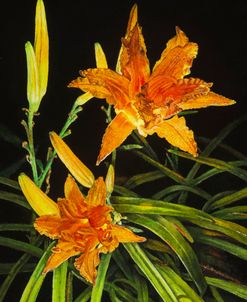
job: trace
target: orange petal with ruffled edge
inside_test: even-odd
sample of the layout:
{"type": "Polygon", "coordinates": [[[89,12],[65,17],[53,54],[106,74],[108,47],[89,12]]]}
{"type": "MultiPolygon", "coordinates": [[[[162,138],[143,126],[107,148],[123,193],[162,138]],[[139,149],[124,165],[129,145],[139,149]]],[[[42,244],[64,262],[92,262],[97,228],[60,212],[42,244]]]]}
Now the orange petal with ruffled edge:
{"type": "Polygon", "coordinates": [[[52,254],[49,258],[43,271],[43,273],[47,273],[47,272],[56,268],[61,264],[71,257],[72,257],[79,254],[81,251],[75,246],[73,246],[71,242],[69,242],[59,241],[57,245],[52,249],[52,254]]]}
{"type": "Polygon", "coordinates": [[[92,185],[94,181],[94,176],[92,172],[86,167],[72,151],[64,141],[54,132],[50,132],[50,139],[54,148],[56,151],[59,157],[64,164],[79,183],[86,187],[90,188],[92,185]]]}
{"type": "Polygon", "coordinates": [[[61,227],[65,226],[64,225],[63,220],[59,217],[54,216],[50,215],[45,215],[41,216],[35,220],[34,225],[35,229],[42,235],[44,235],[52,239],[56,239],[60,238],[61,234],[61,227]]]}
{"type": "Polygon", "coordinates": [[[39,216],[44,215],[54,215],[59,217],[60,215],[59,209],[56,203],[51,199],[39,188],[36,185],[28,176],[23,173],[21,173],[18,178],[19,184],[22,190],[22,191],[28,202],[33,209],[39,216]]]}
{"type": "Polygon", "coordinates": [[[116,237],[118,241],[122,243],[135,242],[142,242],[146,241],[146,238],[144,237],[139,236],[135,234],[130,230],[124,227],[116,225],[111,225],[112,229],[111,231],[112,237],[116,237]]]}
{"type": "Polygon", "coordinates": [[[197,78],[187,78],[171,82],[167,77],[163,76],[157,76],[152,81],[148,83],[147,90],[148,98],[150,98],[154,101],[157,106],[161,106],[167,105],[171,106],[174,104],[178,104],[186,100],[202,96],[208,93],[210,88],[212,85],[211,83],[207,83],[197,78]]]}
{"type": "Polygon", "coordinates": [[[186,75],[190,74],[190,68],[192,64],[193,60],[196,56],[198,51],[198,44],[190,42],[184,32],[176,26],[176,36],[168,41],[166,49],[162,52],[161,57],[156,63],[153,69],[153,72],[151,76],[151,81],[155,77],[159,75],[166,75],[172,78],[178,79],[182,79],[186,75]]]}
{"type": "Polygon", "coordinates": [[[188,152],[194,156],[197,156],[197,146],[194,137],[193,131],[189,129],[186,125],[186,122],[184,117],[178,117],[177,115],[163,122],[157,126],[154,131],[156,132],[159,137],[164,138],[172,145],[184,151],[188,152]]]}
{"type": "Polygon", "coordinates": [[[121,67],[121,71],[125,77],[129,79],[130,81],[129,89],[129,93],[130,99],[134,98],[141,90],[141,88],[147,81],[150,75],[149,62],[146,53],[146,48],[143,36],[142,37],[141,29],[137,23],[132,30],[127,38],[122,39],[123,49],[120,60],[121,67]]]}
{"type": "Polygon", "coordinates": [[[96,248],[99,243],[97,237],[92,237],[87,240],[86,248],[84,252],[81,256],[76,259],[74,264],[75,266],[79,271],[81,275],[82,276],[89,282],[95,284],[95,282],[97,275],[97,271],[96,269],[100,262],[99,253],[100,255],[101,250],[96,248]]]}
{"type": "Polygon", "coordinates": [[[101,149],[99,155],[97,159],[96,165],[99,165],[101,161],[105,159],[109,154],[122,144],[122,143],[131,133],[136,127],[136,126],[127,119],[124,113],[120,112],[111,122],[108,126],[103,137],[102,142],[101,149]]]}
{"type": "Polygon", "coordinates": [[[111,104],[117,105],[119,108],[124,106],[129,102],[128,89],[129,83],[128,79],[112,70],[104,68],[96,68],[94,69],[88,69],[81,72],[82,77],[80,77],[70,83],[69,87],[79,88],[85,92],[89,92],[96,97],[101,98],[105,98],[111,104]]]}
{"type": "MultiPolygon", "coordinates": [[[[127,38],[134,27],[136,25],[138,17],[138,9],[136,4],[134,4],[131,10],[128,23],[126,32],[125,37],[126,38],[127,38]]],[[[123,48],[123,44],[122,43],[119,53],[116,67],[116,71],[121,74],[122,72],[121,73],[120,59],[122,55],[123,48]]]]}
{"type": "Polygon", "coordinates": [[[197,97],[189,99],[180,103],[179,106],[182,110],[193,109],[204,108],[210,106],[225,106],[232,105],[236,103],[235,101],[227,98],[215,93],[211,92],[210,92],[206,95],[204,95],[197,97]]]}

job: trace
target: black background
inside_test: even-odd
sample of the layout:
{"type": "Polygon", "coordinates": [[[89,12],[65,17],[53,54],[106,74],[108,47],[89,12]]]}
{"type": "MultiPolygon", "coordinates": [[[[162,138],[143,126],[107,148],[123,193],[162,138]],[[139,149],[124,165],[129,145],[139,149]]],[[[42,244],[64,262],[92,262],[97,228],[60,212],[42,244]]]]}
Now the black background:
{"type": "MultiPolygon", "coordinates": [[[[79,70],[95,66],[94,53],[94,42],[100,42],[106,54],[109,66],[114,70],[120,46],[120,38],[124,36],[131,7],[135,2],[139,6],[139,22],[142,27],[151,67],[159,57],[167,42],[175,33],[175,26],[178,25],[188,36],[190,40],[199,44],[199,53],[191,69],[191,75],[215,84],[212,90],[237,101],[236,105],[229,107],[213,107],[201,110],[195,115],[188,117],[187,122],[196,135],[212,138],[226,125],[246,112],[247,92],[246,86],[247,82],[247,0],[225,1],[160,1],[156,0],[148,1],[88,1],[84,0],[64,1],[45,1],[50,42],[50,68],[48,90],[40,107],[40,115],[35,120],[35,137],[39,147],[38,156],[43,160],[49,143],[48,132],[52,130],[59,132],[76,97],[80,95],[80,90],[66,88],[71,80],[77,77],[79,70]]],[[[24,45],[29,39],[33,44],[34,34],[34,20],[36,1],[26,0],[2,2],[0,14],[1,26],[0,60],[1,88],[1,123],[23,140],[25,139],[25,134],[20,122],[24,117],[23,107],[27,107],[26,92],[26,66],[24,45]]],[[[93,99],[86,105],[78,120],[72,127],[72,135],[66,140],[83,162],[91,168],[96,175],[105,174],[105,165],[95,168],[95,163],[99,150],[102,136],[105,129],[105,114],[99,109],[105,101],[93,99]]],[[[25,152],[20,145],[16,147],[4,140],[4,135],[2,130],[0,145],[1,154],[0,165],[1,170],[24,156],[25,152]]],[[[146,169],[138,161],[125,153],[118,157],[117,165],[119,174],[129,175],[146,169]]],[[[51,180],[54,184],[51,195],[62,194],[62,187],[67,171],[56,161],[53,175],[51,180]]],[[[233,132],[227,140],[232,146],[245,153],[246,135],[246,125],[233,132]]],[[[8,222],[13,222],[20,218],[20,212],[16,212],[16,206],[11,206],[11,209],[2,207],[1,220],[8,222]]],[[[162,158],[164,150],[168,145],[155,137],[149,139],[162,158]]],[[[27,164],[21,168],[31,176],[31,170],[27,164]]],[[[9,176],[15,179],[19,172],[9,176]]],[[[10,254],[8,261],[13,261],[10,254]]]]}

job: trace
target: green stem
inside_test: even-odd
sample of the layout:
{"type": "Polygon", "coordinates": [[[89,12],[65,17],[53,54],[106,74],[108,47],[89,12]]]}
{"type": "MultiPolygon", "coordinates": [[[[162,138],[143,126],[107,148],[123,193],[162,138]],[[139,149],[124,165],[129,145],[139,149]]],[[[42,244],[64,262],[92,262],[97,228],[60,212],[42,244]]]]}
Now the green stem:
{"type": "Polygon", "coordinates": [[[29,111],[28,114],[28,130],[27,135],[28,143],[29,157],[33,175],[34,181],[37,185],[38,183],[38,177],[36,161],[34,145],[33,132],[33,119],[34,115],[32,111],[29,111]]]}
{"type": "MultiPolygon", "coordinates": [[[[80,111],[81,111],[81,107],[79,107],[74,103],[72,108],[64,125],[61,130],[59,134],[59,136],[63,138],[71,124],[76,120],[77,116],[76,114],[80,111]]],[[[39,179],[38,184],[40,187],[43,183],[47,175],[47,174],[51,168],[51,166],[56,155],[56,151],[54,149],[47,162],[46,166],[43,171],[39,179]]]]}

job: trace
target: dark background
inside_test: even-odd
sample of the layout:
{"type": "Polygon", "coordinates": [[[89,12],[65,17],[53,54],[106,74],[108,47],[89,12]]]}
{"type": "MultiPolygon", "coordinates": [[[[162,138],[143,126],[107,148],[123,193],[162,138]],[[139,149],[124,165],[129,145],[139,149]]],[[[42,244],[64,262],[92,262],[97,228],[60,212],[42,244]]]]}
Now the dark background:
{"type": "MultiPolygon", "coordinates": [[[[199,44],[199,53],[191,69],[191,76],[200,78],[208,82],[214,82],[213,91],[237,101],[236,105],[229,107],[214,107],[202,109],[198,113],[187,118],[187,123],[193,130],[196,135],[212,138],[227,124],[246,113],[247,91],[247,0],[225,1],[161,1],[157,0],[147,1],[131,1],[127,0],[109,1],[91,1],[81,0],[67,1],[45,1],[50,42],[50,68],[48,89],[40,107],[40,116],[36,117],[35,136],[38,148],[38,157],[44,160],[46,151],[49,144],[48,132],[52,130],[59,132],[76,97],[80,95],[80,90],[66,88],[71,80],[77,77],[79,70],[95,66],[94,53],[94,42],[100,42],[106,54],[109,66],[114,70],[120,46],[120,38],[124,36],[131,7],[134,3],[138,3],[139,15],[139,22],[142,27],[151,66],[158,60],[168,40],[175,35],[176,24],[186,33],[190,40],[199,44]]],[[[1,98],[0,173],[15,179],[19,172],[24,171],[31,176],[31,168],[26,163],[16,172],[8,171],[8,167],[25,156],[25,152],[20,143],[25,139],[25,134],[20,122],[25,116],[22,108],[27,107],[26,92],[26,66],[24,45],[27,40],[34,42],[34,21],[36,1],[4,1],[0,10],[1,34],[0,52],[1,98]],[[14,142],[8,142],[8,130],[19,138],[14,142]]],[[[105,175],[105,164],[96,169],[95,164],[105,127],[105,114],[99,109],[105,101],[93,99],[85,106],[77,121],[72,127],[73,135],[67,138],[68,143],[83,162],[91,168],[96,175],[105,175]]],[[[118,158],[117,165],[119,175],[129,175],[143,171],[148,171],[150,167],[143,167],[143,162],[138,162],[136,158],[122,153],[118,158]]],[[[63,183],[67,173],[60,163],[56,162],[51,180],[53,186],[51,196],[61,196],[63,183]]],[[[226,141],[231,145],[246,154],[246,126],[243,125],[232,133],[226,141]]],[[[26,217],[15,205],[2,207],[0,215],[1,221],[18,223],[22,216],[25,222],[26,217]]],[[[162,159],[164,150],[169,145],[153,136],[149,140],[162,159]]],[[[9,262],[18,259],[17,255],[5,248],[3,252],[9,262]]]]}

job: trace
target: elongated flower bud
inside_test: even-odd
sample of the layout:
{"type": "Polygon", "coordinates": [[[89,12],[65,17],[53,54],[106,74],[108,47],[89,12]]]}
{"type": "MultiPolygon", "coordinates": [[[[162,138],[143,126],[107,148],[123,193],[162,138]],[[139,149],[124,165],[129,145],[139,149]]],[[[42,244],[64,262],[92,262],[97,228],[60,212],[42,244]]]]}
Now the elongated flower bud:
{"type": "Polygon", "coordinates": [[[56,203],[52,200],[39,188],[36,185],[28,176],[23,173],[21,173],[18,178],[19,184],[21,188],[23,193],[30,205],[33,209],[39,216],[48,215],[53,215],[60,216],[60,212],[58,207],[56,203]]]}
{"type": "Polygon", "coordinates": [[[113,165],[110,164],[109,168],[108,169],[105,181],[107,193],[110,194],[111,194],[114,188],[115,174],[113,165]]]}
{"type": "Polygon", "coordinates": [[[92,172],[86,167],[72,151],[64,141],[54,132],[50,132],[50,139],[54,148],[56,151],[59,157],[64,164],[79,183],[88,188],[89,188],[93,185],[94,181],[94,176],[92,172]]]}
{"type": "Polygon", "coordinates": [[[36,61],[36,59],[33,47],[31,43],[27,42],[25,45],[26,56],[27,64],[27,98],[29,103],[29,107],[30,111],[35,112],[38,110],[40,102],[40,97],[39,80],[38,69],[36,61]]]}
{"type": "Polygon", "coordinates": [[[105,54],[100,44],[100,42],[99,44],[98,42],[94,44],[95,48],[95,54],[96,64],[97,68],[108,68],[108,66],[105,54]]]}
{"type": "Polygon", "coordinates": [[[48,79],[49,57],[49,39],[47,27],[46,17],[44,4],[42,0],[38,0],[37,3],[36,7],[35,26],[35,41],[34,46],[39,75],[40,95],[40,100],[44,96],[46,92],[48,79]]]}

